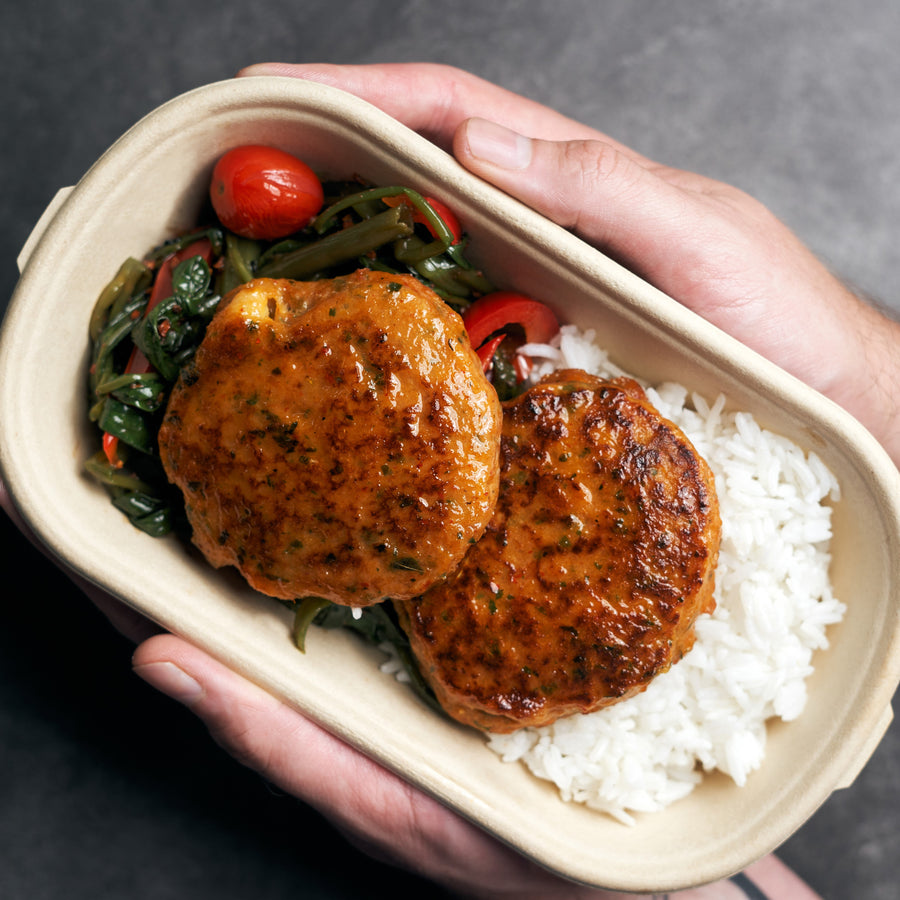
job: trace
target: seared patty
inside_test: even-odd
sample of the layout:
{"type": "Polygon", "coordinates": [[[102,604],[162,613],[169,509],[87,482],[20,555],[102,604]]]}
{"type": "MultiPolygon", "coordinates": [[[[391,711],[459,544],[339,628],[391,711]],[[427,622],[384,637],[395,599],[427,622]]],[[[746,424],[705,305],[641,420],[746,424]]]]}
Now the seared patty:
{"type": "Polygon", "coordinates": [[[168,476],[184,494],[194,542],[214,566],[235,565],[256,590],[285,600],[315,595],[344,605],[365,606],[390,598],[411,598],[451,574],[489,521],[497,498],[500,405],[469,342],[462,321],[434,292],[412,277],[363,270],[345,277],[311,282],[260,279],[241,286],[223,300],[195,357],[173,389],[159,436],[160,454],[168,476]]]}
{"type": "Polygon", "coordinates": [[[544,725],[566,714],[591,712],[637,693],[691,649],[697,615],[714,609],[713,586],[721,530],[712,473],[681,431],[658,414],[634,380],[603,380],[575,370],[556,373],[504,406],[500,497],[489,527],[453,576],[417,598],[395,605],[424,676],[449,714],[459,721],[488,731],[509,732],[526,725],[544,725]]]}

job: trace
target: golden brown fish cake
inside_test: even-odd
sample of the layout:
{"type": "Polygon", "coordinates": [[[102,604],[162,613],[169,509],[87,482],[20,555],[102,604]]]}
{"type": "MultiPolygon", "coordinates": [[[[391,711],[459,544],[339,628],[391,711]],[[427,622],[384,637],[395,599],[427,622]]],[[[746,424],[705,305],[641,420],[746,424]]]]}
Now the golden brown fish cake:
{"type": "Polygon", "coordinates": [[[422,672],[443,707],[455,719],[481,729],[504,733],[529,725],[544,725],[569,714],[593,711],[644,690],[655,675],[667,669],[692,647],[696,616],[714,609],[713,589],[720,534],[720,520],[712,473],[680,430],[657,413],[637,384],[629,379],[603,380],[574,369],[555,373],[519,397],[504,404],[500,497],[487,531],[452,577],[418,598],[395,605],[422,672]]]}
{"type": "Polygon", "coordinates": [[[158,440],[167,475],[183,492],[195,543],[214,566],[235,565],[256,590],[285,600],[314,595],[345,605],[360,606],[417,595],[452,572],[490,519],[497,496],[500,405],[469,342],[461,319],[435,293],[412,277],[361,270],[349,276],[312,282],[260,279],[241,286],[223,300],[194,359],[173,389],[158,440]]]}

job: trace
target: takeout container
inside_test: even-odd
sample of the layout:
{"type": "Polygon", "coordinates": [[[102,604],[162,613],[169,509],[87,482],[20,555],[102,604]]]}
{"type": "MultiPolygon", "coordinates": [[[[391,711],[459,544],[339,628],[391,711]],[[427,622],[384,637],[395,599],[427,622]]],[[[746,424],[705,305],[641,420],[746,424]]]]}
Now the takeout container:
{"type": "Polygon", "coordinates": [[[623,891],[666,891],[708,882],[735,872],[779,845],[837,789],[850,785],[875,748],[891,718],[890,700],[900,677],[897,585],[900,581],[900,476],[873,438],[846,413],[571,235],[464,171],[443,152],[369,105],[336,89],[286,78],[247,78],[213,84],[177,97],[141,120],[106,152],[73,189],[60,191],[20,254],[21,277],[4,323],[0,348],[0,459],[3,476],[24,518],[58,558],[167,628],[186,637],[543,866],[574,880],[623,891]],[[171,234],[193,227],[215,158],[233,145],[268,142],[296,153],[322,172],[337,176],[360,173],[377,184],[402,183],[447,200],[472,235],[471,257],[487,269],[494,282],[550,301],[567,321],[595,328],[616,363],[650,381],[677,380],[711,397],[724,390],[731,406],[752,411],[763,424],[816,451],[841,481],[842,497],[834,510],[833,579],[836,594],[849,605],[844,622],[829,631],[832,647],[816,655],[806,712],[794,723],[771,726],[766,761],[741,789],[722,776],[708,776],[689,797],[628,827],[590,809],[561,801],[555,788],[488,751],[481,736],[428,711],[409,690],[378,670],[381,655],[348,634],[316,630],[302,655],[290,642],[290,616],[275,603],[253,593],[234,572],[213,570],[173,539],[153,540],[130,526],[81,468],[94,449],[86,418],[85,386],[89,316],[96,297],[127,255],[139,256],[171,234]]]}

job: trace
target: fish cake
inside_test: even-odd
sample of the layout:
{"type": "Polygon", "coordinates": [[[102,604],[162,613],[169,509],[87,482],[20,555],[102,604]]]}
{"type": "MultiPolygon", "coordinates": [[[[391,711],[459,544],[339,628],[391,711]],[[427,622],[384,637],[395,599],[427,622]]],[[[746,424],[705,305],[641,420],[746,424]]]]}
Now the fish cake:
{"type": "Polygon", "coordinates": [[[159,436],[160,455],[168,477],[183,493],[194,542],[215,567],[234,565],[257,591],[286,600],[313,596],[356,607],[418,595],[451,573],[490,520],[498,493],[501,407],[470,344],[460,316],[416,278],[361,269],[352,275],[309,282],[257,278],[224,297],[193,360],[185,367],[170,396],[159,436]]]}
{"type": "Polygon", "coordinates": [[[697,616],[714,609],[713,589],[721,526],[712,472],[681,431],[657,413],[635,381],[621,378],[603,380],[576,369],[554,373],[519,397],[504,403],[500,493],[495,513],[485,533],[453,575],[418,598],[396,604],[398,616],[423,675],[450,716],[475,728],[502,733],[549,723],[562,716],[593,711],[638,693],[691,649],[697,616]]]}

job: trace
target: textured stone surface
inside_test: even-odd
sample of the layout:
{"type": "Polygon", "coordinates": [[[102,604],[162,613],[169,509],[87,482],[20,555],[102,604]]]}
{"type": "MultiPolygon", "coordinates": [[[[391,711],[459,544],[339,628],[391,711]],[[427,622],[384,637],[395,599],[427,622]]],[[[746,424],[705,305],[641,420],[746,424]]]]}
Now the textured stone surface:
{"type": "MultiPolygon", "coordinates": [[[[7,5],[0,34],[6,130],[2,148],[2,280],[0,300],[4,305],[15,283],[15,255],[55,189],[73,183],[120,133],[159,103],[191,87],[230,76],[244,64],[266,60],[352,62],[427,60],[457,64],[588,122],[652,157],[737,184],[770,206],[840,274],[860,289],[900,311],[896,273],[900,265],[900,121],[894,87],[900,82],[900,7],[892,0],[797,2],[786,0],[651,0],[482,2],[304,2],[185,4],[163,0],[47,2],[7,5]]],[[[358,897],[365,890],[437,893],[408,877],[363,860],[315,816],[274,793],[222,755],[188,714],[152,694],[129,673],[129,646],[3,521],[1,543],[8,612],[0,636],[0,896],[7,898],[229,898],[358,897]],[[345,856],[337,866],[326,862],[328,848],[337,846],[345,856]],[[11,590],[9,572],[25,568],[24,584],[11,590]]],[[[894,899],[900,871],[895,844],[900,828],[900,728],[894,727],[852,789],[836,793],[781,851],[825,898],[894,899]]]]}

